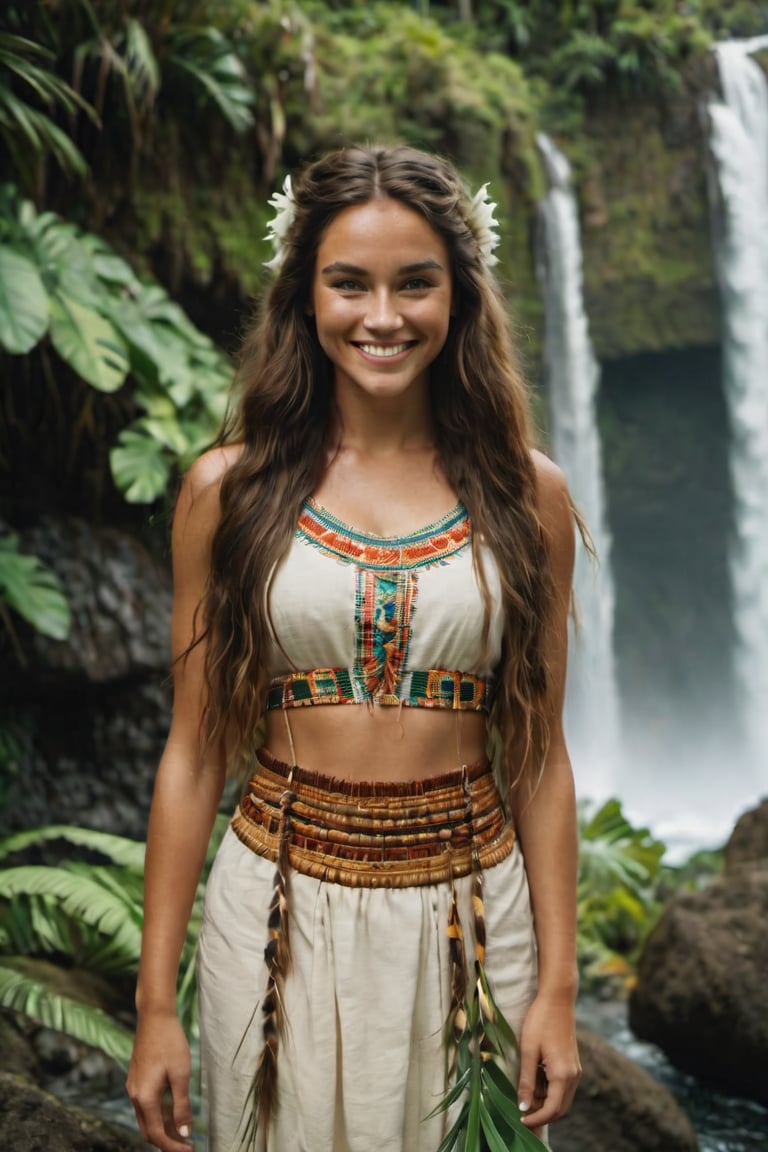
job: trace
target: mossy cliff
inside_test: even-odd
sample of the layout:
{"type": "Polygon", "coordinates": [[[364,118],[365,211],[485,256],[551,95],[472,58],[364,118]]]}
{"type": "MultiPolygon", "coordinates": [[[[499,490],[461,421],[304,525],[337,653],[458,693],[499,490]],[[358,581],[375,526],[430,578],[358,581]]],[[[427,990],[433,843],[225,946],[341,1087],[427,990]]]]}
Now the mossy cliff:
{"type": "Polygon", "coordinates": [[[718,293],[713,258],[707,186],[706,99],[715,91],[716,77],[713,59],[701,61],[676,96],[629,101],[606,100],[595,102],[585,117],[583,135],[577,146],[577,157],[583,157],[579,171],[586,301],[593,338],[599,359],[718,343],[720,330],[718,293]]]}

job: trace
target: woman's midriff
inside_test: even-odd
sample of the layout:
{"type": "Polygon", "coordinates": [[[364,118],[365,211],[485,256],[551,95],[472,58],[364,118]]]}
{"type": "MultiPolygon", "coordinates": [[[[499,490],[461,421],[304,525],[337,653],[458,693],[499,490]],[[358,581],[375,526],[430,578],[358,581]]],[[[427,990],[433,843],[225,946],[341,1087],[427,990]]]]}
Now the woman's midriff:
{"type": "Polygon", "coordinates": [[[264,744],[277,759],[289,763],[297,763],[307,770],[350,780],[397,781],[420,779],[449,772],[462,765],[483,762],[486,757],[486,718],[484,713],[431,709],[348,704],[344,705],[325,705],[270,711],[267,716],[264,744]]]}

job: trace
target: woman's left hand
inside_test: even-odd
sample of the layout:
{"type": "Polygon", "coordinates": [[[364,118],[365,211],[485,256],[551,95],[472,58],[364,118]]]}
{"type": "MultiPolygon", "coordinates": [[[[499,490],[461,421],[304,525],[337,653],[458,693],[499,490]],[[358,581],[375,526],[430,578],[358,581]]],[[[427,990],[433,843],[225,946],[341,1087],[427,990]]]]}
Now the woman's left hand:
{"type": "Polygon", "coordinates": [[[570,1000],[560,1001],[540,993],[531,1004],[523,1025],[520,1041],[521,1066],[518,1093],[523,1122],[529,1128],[538,1129],[564,1115],[571,1106],[581,1074],[575,1030],[574,1008],[570,1000]]]}

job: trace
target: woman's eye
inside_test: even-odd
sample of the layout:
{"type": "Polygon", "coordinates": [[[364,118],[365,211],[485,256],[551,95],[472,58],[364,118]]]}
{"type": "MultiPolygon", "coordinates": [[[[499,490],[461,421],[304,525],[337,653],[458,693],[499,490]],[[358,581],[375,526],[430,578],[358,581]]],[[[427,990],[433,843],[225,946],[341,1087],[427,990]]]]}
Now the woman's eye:
{"type": "Polygon", "coordinates": [[[421,291],[431,287],[431,282],[422,277],[415,277],[407,281],[403,286],[403,290],[408,291],[421,291]]]}
{"type": "Polygon", "coordinates": [[[357,281],[349,279],[346,279],[335,282],[333,286],[335,288],[342,291],[358,291],[362,290],[362,285],[357,281]]]}

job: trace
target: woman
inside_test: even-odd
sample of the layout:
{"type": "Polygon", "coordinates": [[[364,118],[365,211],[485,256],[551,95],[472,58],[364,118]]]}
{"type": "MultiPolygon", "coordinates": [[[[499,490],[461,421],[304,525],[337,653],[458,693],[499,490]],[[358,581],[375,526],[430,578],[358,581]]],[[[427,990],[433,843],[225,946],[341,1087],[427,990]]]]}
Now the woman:
{"type": "Polygon", "coordinates": [[[539,1131],[569,1108],[579,1075],[574,1026],[576,830],[572,776],[561,727],[574,539],[572,506],[560,471],[531,447],[525,401],[493,275],[494,222],[482,189],[473,202],[450,164],[410,148],[347,148],[315,162],[275,203],[276,275],[259,325],[245,344],[237,429],[191,468],[180,493],[173,526],[175,699],[171,730],[158,772],[148,834],[144,946],[137,994],[138,1026],[128,1086],[143,1137],[165,1152],[182,1152],[190,1134],[189,1051],[175,1012],[176,970],[190,908],[227,770],[239,756],[252,775],[209,878],[199,960],[202,1059],[211,1152],[267,1147],[274,1152],[436,1152],[459,1107],[434,1111],[447,1092],[445,1030],[459,1044],[474,998],[487,990],[519,1039],[519,1056],[506,1052],[526,1127],[539,1131]],[[254,735],[263,721],[264,741],[253,764],[254,735]],[[497,790],[487,755],[495,748],[497,790]]]}

